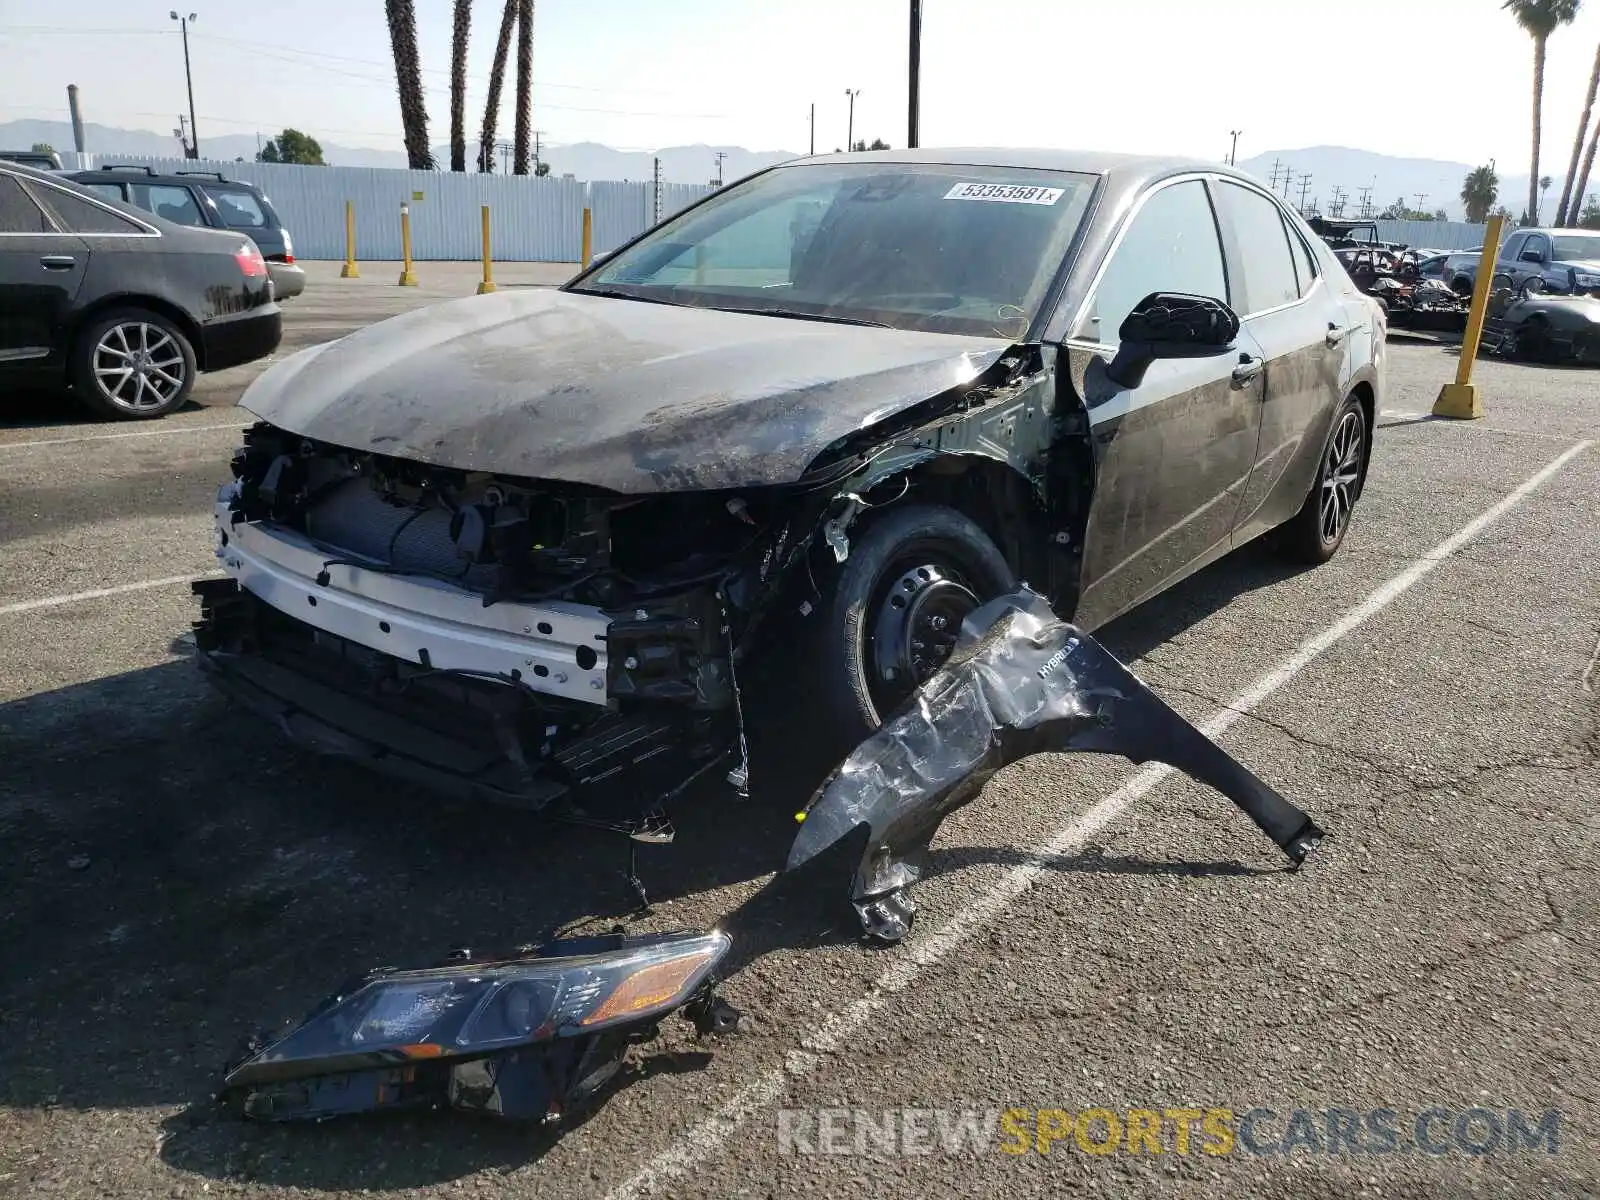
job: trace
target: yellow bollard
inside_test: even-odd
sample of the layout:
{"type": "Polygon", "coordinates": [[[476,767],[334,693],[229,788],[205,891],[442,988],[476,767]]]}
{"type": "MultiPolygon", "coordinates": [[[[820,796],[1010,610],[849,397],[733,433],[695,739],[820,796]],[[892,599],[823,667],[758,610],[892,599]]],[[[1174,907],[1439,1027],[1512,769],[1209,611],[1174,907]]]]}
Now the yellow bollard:
{"type": "Polygon", "coordinates": [[[361,277],[355,258],[355,224],[353,202],[347,200],[346,204],[345,217],[347,251],[345,262],[341,271],[341,278],[351,279],[361,277]]]}
{"type": "Polygon", "coordinates": [[[1432,415],[1460,419],[1478,419],[1485,414],[1471,377],[1487,314],[1487,307],[1505,219],[1498,215],[1489,218],[1460,354],[1455,382],[1443,387],[1432,410],[1432,415]]]}
{"type": "Polygon", "coordinates": [[[482,259],[483,277],[477,288],[477,294],[481,295],[495,292],[497,289],[492,277],[492,269],[490,231],[490,207],[484,204],[481,208],[482,238],[482,259]]]}
{"type": "Polygon", "coordinates": [[[582,269],[586,270],[590,267],[592,259],[592,210],[588,207],[584,207],[582,215],[581,259],[582,269]]]}
{"type": "Polygon", "coordinates": [[[418,286],[418,280],[413,270],[413,266],[409,211],[409,205],[401,203],[401,230],[403,261],[402,271],[398,281],[399,286],[418,286]]]}

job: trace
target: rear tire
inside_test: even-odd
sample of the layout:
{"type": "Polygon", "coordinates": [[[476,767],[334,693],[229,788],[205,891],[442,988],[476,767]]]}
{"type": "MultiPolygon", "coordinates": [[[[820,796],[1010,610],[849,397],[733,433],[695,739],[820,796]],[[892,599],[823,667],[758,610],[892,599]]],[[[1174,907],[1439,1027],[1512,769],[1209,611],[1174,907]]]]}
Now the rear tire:
{"type": "Polygon", "coordinates": [[[1301,510],[1281,527],[1273,544],[1287,558],[1317,566],[1330,560],[1343,543],[1360,489],[1370,433],[1364,407],[1352,396],[1342,403],[1319,461],[1318,471],[1301,510]]]}
{"type": "Polygon", "coordinates": [[[105,312],[78,331],[71,353],[70,377],[76,397],[97,417],[121,420],[147,420],[159,418],[183,406],[191,393],[197,372],[196,356],[188,339],[171,319],[148,310],[129,307],[105,312]]]}
{"type": "Polygon", "coordinates": [[[966,615],[980,604],[1015,589],[1016,579],[1002,552],[975,522],[955,509],[913,503],[855,527],[848,559],[842,564],[821,610],[817,641],[813,646],[816,686],[832,750],[844,753],[869,735],[946,660],[966,615]]]}

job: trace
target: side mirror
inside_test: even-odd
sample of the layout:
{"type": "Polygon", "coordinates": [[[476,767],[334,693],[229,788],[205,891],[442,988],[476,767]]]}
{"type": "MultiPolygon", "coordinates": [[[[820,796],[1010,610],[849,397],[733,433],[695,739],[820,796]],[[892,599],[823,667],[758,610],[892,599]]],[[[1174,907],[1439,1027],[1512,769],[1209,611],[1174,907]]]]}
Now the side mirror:
{"type": "Polygon", "coordinates": [[[1545,261],[1542,253],[1536,249],[1530,249],[1522,252],[1519,257],[1519,261],[1537,264],[1541,264],[1545,261]]]}
{"type": "Polygon", "coordinates": [[[1214,298],[1178,293],[1152,293],[1133,308],[1119,329],[1120,347],[1106,370],[1107,377],[1119,386],[1130,389],[1139,387],[1150,364],[1160,359],[1213,357],[1234,350],[1240,327],[1239,318],[1227,304],[1214,298]]]}

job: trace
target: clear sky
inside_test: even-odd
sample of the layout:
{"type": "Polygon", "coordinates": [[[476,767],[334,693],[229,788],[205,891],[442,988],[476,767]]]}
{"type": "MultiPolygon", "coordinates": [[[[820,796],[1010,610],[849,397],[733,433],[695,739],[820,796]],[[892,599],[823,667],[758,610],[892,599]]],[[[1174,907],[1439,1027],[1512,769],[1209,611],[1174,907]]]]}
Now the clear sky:
{"type": "MultiPolygon", "coordinates": [[[[1241,128],[1240,158],[1265,150],[1336,143],[1391,154],[1481,162],[1495,157],[1506,172],[1528,161],[1531,43],[1494,0],[925,0],[922,144],[1038,145],[1223,156],[1230,129],[1241,128]]],[[[809,107],[815,101],[818,150],[844,144],[847,88],[857,88],[855,133],[905,144],[907,0],[536,0],[534,124],[555,144],[592,140],[631,150],[699,142],[806,151],[809,107]]],[[[381,0],[184,0],[199,13],[192,40],[200,133],[273,133],[289,124],[339,145],[397,149],[402,145],[381,0]]],[[[65,118],[64,85],[78,82],[92,122],[168,132],[185,104],[181,48],[169,0],[0,0],[0,118],[65,118]]],[[[1600,0],[1589,0],[1577,22],[1551,41],[1547,81],[1545,171],[1562,173],[1600,32],[1600,0]]],[[[450,0],[416,0],[433,143],[447,141],[450,0]]],[[[501,7],[501,0],[477,0],[472,38],[468,127],[477,130],[501,7]]]]}

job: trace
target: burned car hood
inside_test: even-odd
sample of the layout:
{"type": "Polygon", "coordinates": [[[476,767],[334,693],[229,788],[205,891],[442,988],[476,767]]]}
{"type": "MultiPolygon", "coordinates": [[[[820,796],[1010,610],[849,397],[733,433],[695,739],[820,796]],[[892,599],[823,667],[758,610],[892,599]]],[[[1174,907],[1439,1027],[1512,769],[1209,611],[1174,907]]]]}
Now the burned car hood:
{"type": "Polygon", "coordinates": [[[291,357],[263,374],[246,392],[240,406],[283,430],[336,445],[459,469],[589,484],[625,494],[792,483],[821,451],[845,435],[972,380],[998,360],[1011,343],[999,338],[923,333],[685,307],[530,287],[448,302],[400,316],[291,357]]]}

